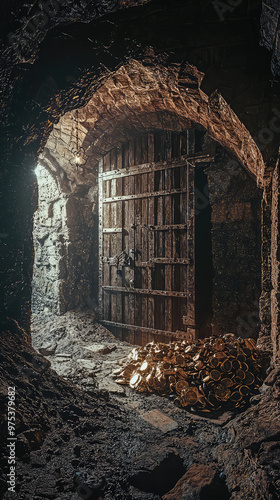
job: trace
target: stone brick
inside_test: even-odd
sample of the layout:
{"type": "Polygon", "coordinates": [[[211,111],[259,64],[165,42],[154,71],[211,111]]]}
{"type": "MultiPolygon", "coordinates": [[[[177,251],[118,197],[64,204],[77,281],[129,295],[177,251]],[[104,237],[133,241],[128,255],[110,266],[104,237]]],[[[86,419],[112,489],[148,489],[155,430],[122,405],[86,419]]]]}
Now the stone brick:
{"type": "Polygon", "coordinates": [[[168,432],[177,428],[178,426],[177,422],[158,410],[154,409],[143,414],[141,414],[141,418],[142,418],[147,421],[147,422],[160,430],[164,433],[168,432]]]}

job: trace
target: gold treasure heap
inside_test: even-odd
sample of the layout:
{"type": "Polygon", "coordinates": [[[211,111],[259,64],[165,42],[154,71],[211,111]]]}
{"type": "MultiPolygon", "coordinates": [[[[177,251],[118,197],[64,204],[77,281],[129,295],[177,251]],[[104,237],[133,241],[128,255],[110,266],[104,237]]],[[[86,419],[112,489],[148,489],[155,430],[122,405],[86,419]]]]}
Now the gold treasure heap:
{"type": "Polygon", "coordinates": [[[268,355],[257,348],[255,340],[238,338],[233,334],[226,334],[222,337],[216,338],[212,337],[193,341],[181,340],[174,341],[168,344],[151,342],[143,347],[134,348],[127,358],[123,361],[123,365],[113,372],[117,383],[127,385],[138,392],[157,393],[166,396],[172,394],[177,395],[174,401],[177,406],[191,411],[210,412],[214,410],[230,408],[240,408],[246,404],[252,395],[256,393],[263,381],[265,370],[268,365],[268,355]]]}

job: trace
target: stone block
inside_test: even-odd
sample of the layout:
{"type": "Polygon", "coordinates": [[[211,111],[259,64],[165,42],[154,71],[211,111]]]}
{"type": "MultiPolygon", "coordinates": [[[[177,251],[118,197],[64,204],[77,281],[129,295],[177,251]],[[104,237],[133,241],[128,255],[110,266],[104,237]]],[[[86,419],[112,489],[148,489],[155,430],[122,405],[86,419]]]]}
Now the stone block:
{"type": "MultiPolygon", "coordinates": [[[[210,466],[202,464],[193,464],[188,470],[176,484],[173,489],[163,496],[163,500],[186,500],[197,499],[202,498],[201,494],[205,489],[210,487],[218,479],[216,471],[210,466]]],[[[220,499],[221,497],[217,495],[215,498],[220,499]]],[[[209,496],[209,498],[214,498],[214,496],[209,496]]],[[[226,495],[224,499],[228,498],[226,495]]],[[[203,498],[207,498],[204,495],[203,498]]]]}
{"type": "Polygon", "coordinates": [[[84,349],[88,350],[93,353],[96,354],[108,354],[117,349],[115,344],[92,344],[94,345],[84,346],[84,349]]]}
{"type": "Polygon", "coordinates": [[[49,356],[54,354],[57,346],[57,344],[50,344],[43,346],[40,349],[39,347],[39,352],[44,356],[49,356]]]}
{"type": "Polygon", "coordinates": [[[164,433],[168,432],[177,428],[178,426],[177,422],[166,415],[160,411],[156,409],[147,412],[143,414],[141,414],[141,418],[142,418],[150,424],[162,431],[164,433]]]}

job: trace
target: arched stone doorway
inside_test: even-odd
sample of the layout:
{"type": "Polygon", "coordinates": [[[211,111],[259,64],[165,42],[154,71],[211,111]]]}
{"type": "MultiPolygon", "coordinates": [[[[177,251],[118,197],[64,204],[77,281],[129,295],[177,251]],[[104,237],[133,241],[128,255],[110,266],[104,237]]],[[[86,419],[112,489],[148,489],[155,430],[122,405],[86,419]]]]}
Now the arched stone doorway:
{"type": "MultiPolygon", "coordinates": [[[[108,78],[85,107],[79,110],[79,121],[77,125],[74,113],[67,113],[53,129],[40,160],[42,165],[55,176],[68,201],[68,222],[73,230],[69,242],[69,250],[64,259],[67,264],[67,271],[59,286],[60,298],[64,296],[64,310],[86,303],[94,303],[97,298],[98,251],[97,244],[98,236],[97,229],[98,163],[101,158],[117,154],[125,144],[136,144],[139,137],[143,138],[151,133],[182,137],[191,134],[197,135],[197,141],[192,143],[193,150],[178,151],[172,156],[197,157],[190,160],[199,167],[198,155],[202,155],[208,164],[208,173],[202,172],[202,178],[195,181],[203,184],[203,178],[211,179],[215,238],[218,242],[218,225],[224,222],[234,224],[247,217],[253,240],[260,242],[252,222],[252,203],[261,201],[256,185],[263,186],[264,163],[261,154],[249,133],[218,93],[209,98],[199,89],[203,75],[191,66],[156,69],[144,66],[136,61],[132,61],[108,78]],[[235,194],[231,193],[230,206],[217,202],[214,185],[217,179],[220,184],[228,184],[242,173],[242,167],[250,173],[245,174],[253,194],[247,205],[239,195],[237,186],[232,188],[235,194]],[[225,173],[211,174],[210,162],[215,158],[215,148],[217,143],[232,153],[242,166],[231,166],[233,158],[220,161],[220,168],[226,167],[225,173]],[[85,150],[88,160],[84,168],[76,169],[71,162],[77,127],[81,144],[85,150]],[[86,240],[88,254],[82,246],[86,240]]],[[[226,321],[226,314],[217,313],[213,333],[221,333],[230,328],[236,331],[238,320],[244,321],[252,311],[242,307],[236,298],[235,324],[226,321]]],[[[208,318],[200,321],[201,335],[210,333],[211,313],[210,298],[212,291],[209,283],[209,298],[206,291],[200,295],[200,301],[208,311],[208,318]]],[[[218,277],[214,282],[215,290],[221,289],[224,277],[216,265],[216,273],[218,277]]],[[[186,314],[182,314],[181,323],[173,331],[188,331],[188,319],[184,329],[183,318],[186,314]]],[[[252,294],[251,301],[258,301],[259,295],[256,283],[252,294]]],[[[239,294],[239,287],[228,287],[228,296],[234,288],[235,295],[239,294]]],[[[217,311],[222,309],[216,292],[217,311]]],[[[208,232],[211,232],[211,220],[208,212],[208,232]]],[[[111,321],[111,312],[107,317],[101,316],[106,321],[111,321]]],[[[165,331],[158,319],[158,329],[165,331]]],[[[219,155],[227,155],[220,147],[219,155]]],[[[158,161],[154,150],[153,162],[158,161]]],[[[208,254],[208,267],[212,265],[208,254]]],[[[253,335],[257,334],[257,321],[253,335]]],[[[163,303],[158,309],[163,313],[163,303]]],[[[167,141],[163,148],[167,151],[167,141]]],[[[198,189],[193,183],[193,189],[198,189]]]]}

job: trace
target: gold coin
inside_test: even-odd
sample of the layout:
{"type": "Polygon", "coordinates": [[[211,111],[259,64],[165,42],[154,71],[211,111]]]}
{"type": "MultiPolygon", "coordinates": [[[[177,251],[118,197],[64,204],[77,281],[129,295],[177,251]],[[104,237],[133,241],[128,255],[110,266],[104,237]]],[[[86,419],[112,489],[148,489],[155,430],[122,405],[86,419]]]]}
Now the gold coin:
{"type": "Polygon", "coordinates": [[[170,375],[169,378],[169,383],[174,384],[176,383],[176,379],[174,375],[170,375]]]}
{"type": "Polygon", "coordinates": [[[214,368],[216,368],[219,364],[219,360],[217,358],[213,357],[211,357],[210,360],[210,365],[214,368]]]}
{"type": "Polygon", "coordinates": [[[176,375],[176,371],[173,369],[166,369],[168,370],[163,370],[162,373],[164,376],[176,375]]]}
{"type": "Polygon", "coordinates": [[[244,339],[244,341],[245,345],[248,349],[253,350],[256,348],[256,342],[255,340],[251,338],[246,338],[248,339],[244,339]]]}
{"type": "Polygon", "coordinates": [[[148,370],[147,369],[149,368],[149,365],[147,361],[144,361],[141,366],[140,369],[140,371],[144,372],[148,370]]]}
{"type": "Polygon", "coordinates": [[[189,378],[188,377],[188,373],[187,373],[181,368],[177,370],[179,371],[177,372],[179,377],[185,379],[189,378]]]}
{"type": "Polygon", "coordinates": [[[248,364],[244,362],[242,362],[241,365],[241,369],[245,372],[247,372],[249,368],[248,364]]]}
{"type": "Polygon", "coordinates": [[[128,380],[123,378],[118,378],[120,379],[116,379],[115,382],[122,385],[128,385],[128,380]]]}
{"type": "Polygon", "coordinates": [[[233,381],[229,378],[225,378],[221,380],[220,383],[222,385],[227,388],[232,387],[233,385],[233,381]]]}
{"type": "Polygon", "coordinates": [[[240,392],[236,392],[238,391],[234,392],[233,392],[230,397],[230,400],[233,402],[239,402],[242,398],[242,394],[241,396],[240,392]]]}
{"type": "Polygon", "coordinates": [[[199,360],[200,360],[200,354],[199,353],[197,354],[193,357],[193,361],[196,362],[199,360]]]}
{"type": "Polygon", "coordinates": [[[145,360],[149,363],[153,361],[153,355],[151,354],[147,354],[145,359],[147,359],[145,360]]]}
{"type": "Polygon", "coordinates": [[[123,373],[124,369],[123,371],[123,367],[116,369],[112,372],[112,375],[116,377],[117,376],[118,376],[123,373]]]}
{"type": "Polygon", "coordinates": [[[195,368],[198,370],[201,370],[204,366],[204,364],[202,360],[200,360],[195,364],[195,368]]]}
{"type": "Polygon", "coordinates": [[[161,383],[160,379],[156,377],[155,379],[154,377],[154,380],[153,385],[156,390],[160,390],[161,388],[161,383]]]}
{"type": "Polygon", "coordinates": [[[249,348],[245,347],[244,346],[243,351],[246,357],[250,357],[251,355],[251,350],[249,348]]]}
{"type": "Polygon", "coordinates": [[[239,391],[241,395],[246,397],[247,396],[250,394],[251,394],[251,392],[249,388],[250,387],[244,386],[246,385],[242,385],[239,389],[239,391]]]}
{"type": "Polygon", "coordinates": [[[240,369],[236,371],[236,377],[237,377],[242,380],[245,379],[245,372],[242,370],[240,369]]]}
{"type": "Polygon", "coordinates": [[[177,394],[179,394],[183,391],[181,390],[188,388],[189,384],[184,380],[179,380],[176,384],[176,390],[177,394]]]}
{"type": "Polygon", "coordinates": [[[133,374],[131,378],[129,383],[130,387],[135,388],[137,387],[141,380],[141,375],[137,372],[133,374]]]}
{"type": "Polygon", "coordinates": [[[240,360],[234,359],[232,361],[232,366],[234,370],[239,370],[241,367],[241,363],[238,361],[240,360]]]}
{"type": "Polygon", "coordinates": [[[150,388],[153,388],[154,386],[154,376],[153,378],[152,374],[149,374],[146,379],[147,383],[150,388]]]}
{"type": "Polygon", "coordinates": [[[217,381],[221,379],[221,373],[217,370],[213,370],[210,372],[210,376],[212,380],[217,381]]]}
{"type": "Polygon", "coordinates": [[[191,345],[190,345],[186,347],[185,350],[185,354],[191,353],[192,349],[191,345]]]}
{"type": "Polygon", "coordinates": [[[253,374],[252,373],[248,371],[245,376],[244,383],[246,385],[251,385],[255,382],[255,378],[253,374]]]}
{"type": "Polygon", "coordinates": [[[160,381],[160,385],[159,390],[162,391],[165,389],[166,389],[166,380],[163,378],[161,378],[160,381]]]}
{"type": "Polygon", "coordinates": [[[198,399],[198,395],[197,395],[196,391],[191,388],[192,389],[187,390],[184,394],[184,399],[187,403],[189,405],[195,404],[196,403],[198,399]]]}
{"type": "Polygon", "coordinates": [[[164,359],[163,360],[164,362],[169,364],[170,366],[171,362],[171,358],[167,356],[166,356],[162,358],[164,359]]]}
{"type": "Polygon", "coordinates": [[[210,393],[207,398],[207,402],[209,403],[211,407],[217,407],[219,404],[214,394],[210,393]]]}
{"type": "Polygon", "coordinates": [[[180,355],[177,355],[175,358],[177,364],[180,365],[184,364],[185,360],[184,356],[180,355]]]}
{"type": "Polygon", "coordinates": [[[224,340],[220,338],[221,339],[216,340],[216,341],[214,345],[214,349],[220,351],[221,351],[225,348],[225,344],[224,340]]]}
{"type": "Polygon", "coordinates": [[[246,356],[243,354],[241,353],[237,355],[237,359],[242,363],[244,363],[246,360],[246,356]]]}
{"type": "Polygon", "coordinates": [[[224,387],[220,385],[218,385],[215,390],[215,394],[216,398],[218,398],[222,400],[226,400],[230,394],[230,391],[224,387]]]}
{"type": "Polygon", "coordinates": [[[162,365],[163,369],[167,370],[165,369],[170,369],[171,365],[169,363],[165,362],[164,361],[162,365]]]}
{"type": "Polygon", "coordinates": [[[228,359],[227,359],[223,362],[222,362],[221,366],[221,370],[225,372],[230,372],[232,368],[232,364],[230,360],[228,359]]]}

